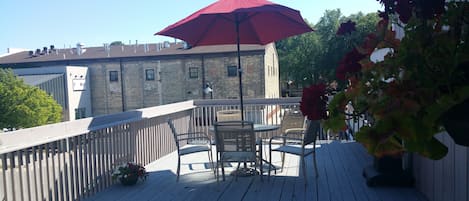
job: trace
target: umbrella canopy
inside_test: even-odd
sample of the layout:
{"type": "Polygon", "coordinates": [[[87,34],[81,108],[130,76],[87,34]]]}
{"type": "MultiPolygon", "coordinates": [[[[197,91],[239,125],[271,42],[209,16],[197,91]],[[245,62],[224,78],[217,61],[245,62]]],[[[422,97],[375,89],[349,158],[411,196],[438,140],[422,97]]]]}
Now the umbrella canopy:
{"type": "Polygon", "coordinates": [[[243,105],[242,80],[242,74],[240,56],[240,44],[258,44],[263,45],[291,36],[313,31],[311,27],[305,22],[301,16],[299,11],[264,0],[220,0],[212,4],[175,23],[154,34],[161,35],[177,38],[185,41],[192,46],[229,44],[237,44],[238,48],[238,67],[240,98],[240,105],[242,120],[244,120],[243,105]]]}
{"type": "Polygon", "coordinates": [[[264,45],[287,37],[312,31],[311,27],[305,23],[299,11],[264,0],[220,0],[167,27],[154,35],[162,35],[177,38],[185,41],[192,46],[228,44],[238,44],[237,39],[239,35],[239,44],[259,44],[264,45]],[[239,24],[239,33],[236,29],[236,24],[239,24]]]}

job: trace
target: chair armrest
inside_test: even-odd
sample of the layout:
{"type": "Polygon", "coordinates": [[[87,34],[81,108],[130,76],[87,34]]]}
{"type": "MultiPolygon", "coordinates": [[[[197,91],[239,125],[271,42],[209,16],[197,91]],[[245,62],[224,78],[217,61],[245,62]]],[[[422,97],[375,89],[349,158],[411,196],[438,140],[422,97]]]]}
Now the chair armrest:
{"type": "Polygon", "coordinates": [[[190,132],[188,133],[181,133],[177,135],[178,139],[178,141],[187,141],[189,145],[190,144],[210,144],[212,143],[211,140],[207,134],[203,132],[190,132]],[[199,141],[200,143],[196,142],[199,141]],[[191,141],[191,143],[188,142],[191,141]],[[194,143],[195,142],[197,143],[194,143]]]}
{"type": "Polygon", "coordinates": [[[305,128],[289,128],[291,129],[287,129],[286,128],[285,133],[284,135],[295,134],[303,134],[307,131],[306,130],[305,128]]]}
{"type": "Polygon", "coordinates": [[[269,145],[271,145],[273,140],[276,139],[283,139],[284,144],[285,144],[287,140],[295,141],[296,142],[300,143],[302,142],[302,138],[298,138],[286,136],[287,135],[284,135],[280,136],[275,136],[271,137],[269,141],[269,145]]]}

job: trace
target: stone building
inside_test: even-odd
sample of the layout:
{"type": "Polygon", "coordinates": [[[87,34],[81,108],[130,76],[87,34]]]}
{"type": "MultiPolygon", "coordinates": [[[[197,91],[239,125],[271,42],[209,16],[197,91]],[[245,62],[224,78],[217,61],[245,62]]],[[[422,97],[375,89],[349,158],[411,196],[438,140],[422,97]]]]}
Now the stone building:
{"type": "MultiPolygon", "coordinates": [[[[83,66],[89,68],[92,116],[107,114],[187,100],[194,99],[212,98],[216,99],[239,98],[236,45],[203,46],[187,48],[184,43],[166,43],[156,44],[122,45],[96,47],[85,47],[79,43],[76,48],[57,49],[53,46],[33,51],[25,51],[13,54],[0,58],[0,68],[32,68],[56,66],[83,66]],[[204,89],[209,85],[213,90],[211,94],[205,94],[204,89]]],[[[278,58],[274,43],[263,46],[259,45],[241,45],[241,63],[243,70],[243,88],[244,98],[276,98],[280,96],[278,58]]]]}

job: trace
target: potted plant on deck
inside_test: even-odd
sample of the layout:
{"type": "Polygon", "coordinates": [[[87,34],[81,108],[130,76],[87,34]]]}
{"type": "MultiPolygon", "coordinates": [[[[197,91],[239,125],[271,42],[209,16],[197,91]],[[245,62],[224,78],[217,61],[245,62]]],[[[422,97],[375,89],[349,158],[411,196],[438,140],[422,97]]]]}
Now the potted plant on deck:
{"type": "Polygon", "coordinates": [[[133,162],[127,162],[116,167],[115,171],[112,174],[113,181],[114,180],[118,179],[123,185],[133,185],[137,183],[138,179],[144,180],[147,178],[148,174],[143,166],[139,164],[137,164],[133,162]]]}
{"type": "MultiPolygon", "coordinates": [[[[447,154],[447,147],[435,138],[436,133],[447,131],[453,138],[457,144],[469,145],[469,138],[467,132],[469,114],[460,111],[467,111],[469,107],[469,4],[466,0],[457,2],[440,0],[379,0],[385,7],[385,11],[380,13],[382,20],[378,23],[376,32],[369,35],[361,45],[356,45],[352,51],[345,55],[336,71],[337,77],[348,81],[349,85],[345,90],[336,94],[328,106],[330,114],[324,126],[337,131],[344,127],[345,121],[344,107],[350,100],[353,104],[356,115],[365,115],[373,121],[369,126],[362,127],[354,138],[361,143],[378,159],[385,157],[398,158],[405,152],[415,152],[431,159],[441,159],[447,154]],[[373,62],[369,57],[378,51],[386,53],[382,59],[373,62]],[[396,32],[399,28],[405,32],[403,38],[396,37],[396,32]]],[[[346,35],[354,30],[354,23],[349,21],[340,27],[338,33],[346,35]]]]}

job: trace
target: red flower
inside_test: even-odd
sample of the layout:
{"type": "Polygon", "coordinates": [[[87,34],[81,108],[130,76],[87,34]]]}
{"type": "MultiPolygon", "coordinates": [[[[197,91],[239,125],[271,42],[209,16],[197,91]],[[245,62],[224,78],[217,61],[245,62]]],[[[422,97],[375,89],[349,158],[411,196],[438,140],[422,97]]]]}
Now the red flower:
{"type": "Polygon", "coordinates": [[[417,17],[424,19],[431,19],[445,12],[445,0],[376,0],[383,4],[385,8],[384,12],[380,12],[379,15],[382,18],[387,20],[390,14],[399,14],[399,18],[402,22],[407,23],[411,17],[414,11],[417,17]]]}
{"type": "Polygon", "coordinates": [[[303,115],[308,116],[306,117],[310,120],[315,120],[324,119],[327,117],[326,110],[326,104],[327,98],[325,94],[326,94],[326,85],[322,84],[317,84],[319,85],[313,85],[307,88],[304,88],[303,91],[302,98],[300,102],[300,109],[303,115]]]}
{"type": "Polygon", "coordinates": [[[417,10],[417,16],[422,18],[425,19],[430,19],[434,18],[434,17],[442,14],[445,10],[445,0],[424,0],[426,1],[421,1],[417,2],[419,3],[418,7],[421,8],[417,10]]]}
{"type": "Polygon", "coordinates": [[[338,35],[352,34],[350,33],[356,30],[355,26],[356,24],[356,23],[351,21],[351,20],[346,21],[348,22],[342,23],[341,24],[339,28],[336,33],[338,35]]]}
{"type": "Polygon", "coordinates": [[[345,75],[348,73],[353,73],[357,72],[361,70],[361,64],[358,62],[366,57],[366,55],[360,53],[357,49],[353,49],[353,50],[346,54],[344,58],[339,62],[339,65],[336,71],[336,75],[338,79],[345,80],[345,75]]]}
{"type": "Polygon", "coordinates": [[[361,46],[361,49],[362,47],[364,52],[365,50],[367,54],[371,54],[375,49],[378,43],[378,40],[376,35],[372,33],[366,36],[365,40],[361,46]]]}

